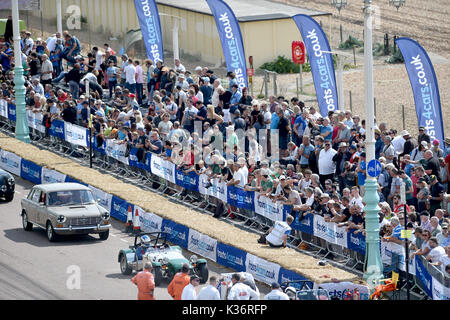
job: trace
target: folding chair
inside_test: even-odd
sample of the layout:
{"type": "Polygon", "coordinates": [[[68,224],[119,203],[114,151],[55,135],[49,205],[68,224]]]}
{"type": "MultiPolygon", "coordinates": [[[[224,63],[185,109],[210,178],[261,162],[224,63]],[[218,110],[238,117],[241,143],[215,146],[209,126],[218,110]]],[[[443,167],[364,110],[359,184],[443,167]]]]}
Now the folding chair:
{"type": "Polygon", "coordinates": [[[370,296],[370,300],[379,300],[383,297],[386,297],[386,293],[388,292],[392,292],[394,293],[393,297],[396,296],[397,286],[397,285],[399,278],[399,273],[393,272],[392,273],[392,278],[382,279],[378,280],[379,285],[376,286],[375,289],[374,293],[370,296]]]}

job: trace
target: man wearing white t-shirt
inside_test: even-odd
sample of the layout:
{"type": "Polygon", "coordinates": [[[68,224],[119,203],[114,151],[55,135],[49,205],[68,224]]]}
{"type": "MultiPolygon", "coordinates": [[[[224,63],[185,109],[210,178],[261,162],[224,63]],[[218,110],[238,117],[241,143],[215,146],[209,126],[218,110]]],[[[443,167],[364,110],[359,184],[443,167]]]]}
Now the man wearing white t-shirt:
{"type": "Polygon", "coordinates": [[[24,43],[23,52],[28,56],[32,50],[34,45],[34,41],[31,37],[31,33],[27,31],[26,34],[26,38],[24,39],[24,43]]]}
{"type": "Polygon", "coordinates": [[[61,35],[58,31],[54,36],[48,38],[46,42],[47,43],[47,47],[49,50],[49,52],[51,52],[55,50],[57,42],[57,40],[62,40],[61,35]]]}
{"type": "Polygon", "coordinates": [[[231,280],[233,284],[231,288],[227,297],[227,300],[259,300],[259,298],[258,293],[249,286],[241,282],[240,283],[241,277],[238,273],[236,273],[232,275],[232,279],[231,280]]]}
{"type": "Polygon", "coordinates": [[[196,300],[220,300],[220,294],[217,288],[217,279],[215,276],[211,276],[209,280],[209,285],[201,289],[196,298],[196,300]]]}
{"type": "Polygon", "coordinates": [[[320,183],[324,186],[325,185],[325,181],[329,179],[333,179],[336,169],[336,165],[333,158],[337,151],[331,148],[331,141],[326,140],[324,144],[324,148],[320,151],[319,156],[318,164],[319,170],[320,183]]]}
{"type": "Polygon", "coordinates": [[[364,209],[363,199],[360,195],[359,193],[359,189],[357,186],[353,186],[351,190],[351,193],[352,197],[350,201],[350,206],[352,206],[356,205],[360,207],[362,211],[363,207],[364,209]]]}
{"type": "Polygon", "coordinates": [[[244,188],[244,187],[247,183],[244,173],[241,169],[240,164],[237,162],[236,161],[233,165],[233,172],[234,172],[232,180],[229,182],[228,182],[227,186],[228,186],[232,185],[240,188],[244,188]]]}
{"type": "Polygon", "coordinates": [[[444,274],[445,275],[449,276],[450,275],[446,270],[447,268],[450,264],[450,246],[446,246],[445,249],[445,255],[442,255],[438,261],[432,263],[432,265],[436,266],[437,267],[441,266],[441,270],[444,274]]]}
{"type": "Polygon", "coordinates": [[[132,58],[128,60],[128,65],[126,66],[124,70],[125,76],[125,88],[129,90],[131,94],[132,93],[135,93],[136,89],[136,68],[133,63],[133,62],[132,58]]]}
{"type": "Polygon", "coordinates": [[[190,278],[190,283],[187,285],[186,285],[182,291],[181,298],[181,300],[196,300],[197,295],[196,288],[199,284],[200,278],[196,275],[192,275],[190,278]]]}
{"type": "Polygon", "coordinates": [[[273,290],[264,296],[264,300],[289,300],[289,296],[280,290],[280,286],[277,282],[273,282],[271,286],[272,289],[273,290]]]}
{"type": "Polygon", "coordinates": [[[294,220],[294,216],[288,215],[285,222],[283,221],[276,221],[273,226],[269,231],[269,232],[266,236],[262,235],[258,241],[258,243],[265,244],[269,244],[270,246],[275,248],[280,247],[286,247],[287,243],[287,238],[292,230],[290,226],[294,220]]]}
{"type": "Polygon", "coordinates": [[[98,49],[100,48],[94,46],[92,50],[95,57],[96,62],[95,66],[95,70],[96,70],[100,72],[102,71],[101,66],[102,62],[103,63],[105,55],[105,53],[98,49]]]}
{"type": "Polygon", "coordinates": [[[429,244],[431,248],[431,250],[427,256],[426,255],[426,259],[432,263],[435,263],[440,261],[442,256],[446,256],[446,252],[444,248],[438,244],[438,241],[436,237],[431,237],[429,241],[429,244]]]}

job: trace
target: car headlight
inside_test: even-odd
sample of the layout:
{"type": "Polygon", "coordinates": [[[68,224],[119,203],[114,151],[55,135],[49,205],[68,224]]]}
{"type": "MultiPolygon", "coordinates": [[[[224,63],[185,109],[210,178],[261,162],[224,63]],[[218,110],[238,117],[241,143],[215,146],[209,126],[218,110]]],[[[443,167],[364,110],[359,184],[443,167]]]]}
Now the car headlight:
{"type": "Polygon", "coordinates": [[[1,187],[1,191],[6,192],[7,188],[7,186],[6,185],[2,185],[1,187]]]}
{"type": "Polygon", "coordinates": [[[9,178],[7,181],[9,185],[13,185],[15,182],[13,178],[9,178]]]}
{"type": "Polygon", "coordinates": [[[199,258],[195,255],[192,255],[190,258],[190,262],[194,264],[197,263],[198,259],[199,258]]]}
{"type": "Polygon", "coordinates": [[[162,260],[162,264],[165,265],[167,265],[169,262],[170,261],[168,257],[164,257],[162,260]]]}
{"type": "Polygon", "coordinates": [[[57,219],[58,222],[60,223],[64,223],[66,221],[66,217],[63,215],[59,215],[57,219]]]}
{"type": "Polygon", "coordinates": [[[102,219],[104,220],[108,220],[110,218],[110,214],[108,212],[104,212],[102,215],[102,219]]]}

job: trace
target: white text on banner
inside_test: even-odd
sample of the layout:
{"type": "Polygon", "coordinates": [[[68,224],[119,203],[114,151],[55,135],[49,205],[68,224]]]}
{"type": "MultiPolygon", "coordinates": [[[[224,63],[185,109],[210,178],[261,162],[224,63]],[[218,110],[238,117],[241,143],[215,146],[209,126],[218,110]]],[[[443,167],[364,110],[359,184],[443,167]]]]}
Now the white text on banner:
{"type": "Polygon", "coordinates": [[[172,183],[175,183],[175,164],[161,158],[155,155],[152,155],[151,160],[151,172],[157,176],[162,178],[172,183]]]}
{"type": "Polygon", "coordinates": [[[13,153],[7,152],[9,151],[0,150],[0,167],[5,170],[17,176],[20,176],[21,170],[21,157],[18,156],[13,153]]]}
{"type": "Polygon", "coordinates": [[[217,240],[210,237],[202,234],[190,228],[189,233],[188,246],[188,250],[210,259],[216,263],[217,240]]]}
{"type": "Polygon", "coordinates": [[[267,284],[270,284],[274,282],[278,282],[279,273],[280,269],[280,265],[265,260],[249,253],[248,252],[246,260],[246,272],[251,273],[255,279],[263,282],[267,284]]]}
{"type": "Polygon", "coordinates": [[[61,183],[65,182],[66,176],[66,175],[61,173],[54,170],[47,169],[46,167],[42,167],[42,184],[61,183]]]}
{"type": "Polygon", "coordinates": [[[87,129],[80,126],[75,125],[68,122],[64,122],[65,128],[64,127],[65,133],[65,140],[70,143],[73,144],[85,147],[87,147],[87,139],[88,131],[87,129]]]}
{"type": "Polygon", "coordinates": [[[227,202],[227,187],[225,182],[223,181],[219,181],[219,179],[211,179],[211,181],[209,184],[208,177],[208,176],[202,173],[199,177],[199,192],[204,195],[207,195],[212,196],[221,200],[224,202],[227,202]],[[209,186],[208,188],[206,187],[209,186]]]}
{"type": "Polygon", "coordinates": [[[332,244],[338,245],[347,248],[347,232],[345,228],[338,227],[336,223],[325,222],[324,218],[318,215],[314,215],[314,236],[321,238],[332,244]]]}
{"type": "Polygon", "coordinates": [[[105,192],[90,185],[88,187],[90,188],[93,194],[95,200],[98,201],[98,204],[110,212],[111,212],[112,199],[112,195],[105,192]]]}
{"type": "Polygon", "coordinates": [[[260,193],[256,192],[255,195],[255,212],[260,215],[261,215],[273,221],[283,221],[283,204],[280,202],[273,202],[271,199],[264,196],[260,196],[260,193]]]}

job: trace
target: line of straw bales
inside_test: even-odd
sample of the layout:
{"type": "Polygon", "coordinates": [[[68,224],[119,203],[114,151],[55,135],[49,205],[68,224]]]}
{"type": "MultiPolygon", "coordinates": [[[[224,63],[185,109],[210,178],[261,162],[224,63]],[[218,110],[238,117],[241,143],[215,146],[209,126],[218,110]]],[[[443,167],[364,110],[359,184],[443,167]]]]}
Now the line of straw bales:
{"type": "Polygon", "coordinates": [[[286,269],[293,271],[317,283],[329,282],[333,279],[344,281],[360,282],[359,276],[328,264],[322,267],[317,264],[318,260],[290,248],[278,248],[274,249],[257,243],[258,235],[242,230],[222,221],[216,219],[209,215],[200,213],[170,201],[166,198],[155,193],[141,189],[133,185],[125,183],[107,174],[103,174],[94,169],[89,168],[45,150],[41,150],[36,147],[0,133],[0,148],[13,153],[40,166],[60,172],[77,180],[95,187],[129,202],[139,206],[146,211],[154,213],[161,217],[165,218],[188,227],[228,245],[232,246],[269,261],[278,264],[286,269]]]}

